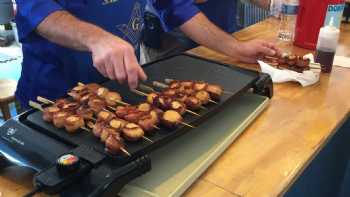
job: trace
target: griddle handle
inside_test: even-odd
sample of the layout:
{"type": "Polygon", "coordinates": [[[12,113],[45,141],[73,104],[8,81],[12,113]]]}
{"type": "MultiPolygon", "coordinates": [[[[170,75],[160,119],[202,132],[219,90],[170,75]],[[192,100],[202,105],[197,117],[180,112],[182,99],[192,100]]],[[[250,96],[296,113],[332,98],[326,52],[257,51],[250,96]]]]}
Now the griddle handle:
{"type": "Polygon", "coordinates": [[[11,164],[5,156],[1,153],[0,154],[0,169],[6,168],[7,167],[11,165],[11,164]]]}
{"type": "Polygon", "coordinates": [[[253,87],[254,93],[259,95],[264,96],[271,98],[273,97],[273,83],[270,75],[264,73],[260,73],[260,76],[258,80],[256,81],[254,86],[253,87]]]}
{"type": "Polygon", "coordinates": [[[114,196],[119,193],[120,190],[128,183],[134,179],[151,170],[151,163],[150,158],[146,155],[122,167],[117,170],[107,178],[106,179],[104,183],[99,185],[88,197],[114,196]]]}

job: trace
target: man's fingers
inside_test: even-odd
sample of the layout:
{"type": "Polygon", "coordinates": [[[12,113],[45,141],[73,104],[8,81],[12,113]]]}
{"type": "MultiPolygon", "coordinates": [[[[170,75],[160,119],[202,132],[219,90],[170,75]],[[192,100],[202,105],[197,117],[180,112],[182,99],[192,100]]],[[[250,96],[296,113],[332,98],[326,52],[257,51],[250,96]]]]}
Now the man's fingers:
{"type": "Polygon", "coordinates": [[[104,64],[105,62],[101,60],[96,60],[95,62],[94,60],[94,65],[97,70],[105,77],[108,77],[107,73],[105,69],[105,65],[104,64]]]}
{"type": "Polygon", "coordinates": [[[123,57],[119,55],[114,57],[113,56],[112,60],[114,68],[115,75],[117,79],[120,84],[124,83],[124,82],[126,79],[126,74],[123,57]]]}
{"type": "Polygon", "coordinates": [[[274,48],[275,45],[272,43],[264,41],[262,41],[262,45],[270,48],[274,48]]]}
{"type": "Polygon", "coordinates": [[[139,66],[134,53],[133,50],[131,51],[127,51],[125,52],[124,61],[125,69],[127,74],[127,78],[129,86],[131,89],[135,89],[138,85],[138,78],[139,73],[138,68],[139,66]]]}
{"type": "Polygon", "coordinates": [[[142,68],[143,67],[139,67],[138,74],[139,77],[142,81],[146,81],[147,80],[147,76],[142,68]]]}
{"type": "Polygon", "coordinates": [[[114,68],[113,62],[110,61],[106,62],[105,67],[105,68],[109,79],[114,80],[116,79],[114,68]]]}
{"type": "Polygon", "coordinates": [[[127,75],[128,83],[130,88],[133,89],[137,88],[138,84],[138,76],[137,67],[129,65],[128,64],[126,69],[127,71],[127,75]]]}
{"type": "Polygon", "coordinates": [[[271,56],[275,56],[277,53],[275,50],[265,46],[261,46],[260,48],[259,46],[259,52],[265,55],[271,56]]]}
{"type": "Polygon", "coordinates": [[[264,42],[263,45],[275,51],[275,55],[280,55],[282,53],[280,49],[273,43],[269,42],[264,42]]]}

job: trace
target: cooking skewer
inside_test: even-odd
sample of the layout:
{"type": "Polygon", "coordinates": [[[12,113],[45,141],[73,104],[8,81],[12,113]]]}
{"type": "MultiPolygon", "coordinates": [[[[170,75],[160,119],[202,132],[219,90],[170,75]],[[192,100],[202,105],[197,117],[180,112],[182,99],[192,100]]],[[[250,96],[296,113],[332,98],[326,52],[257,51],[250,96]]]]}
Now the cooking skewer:
{"type": "MultiPolygon", "coordinates": [[[[157,82],[152,84],[155,85],[161,85],[161,87],[166,87],[167,89],[168,85],[160,82],[156,81],[157,82]]],[[[170,83],[175,80],[172,79],[165,79],[166,84],[167,83],[170,83]]],[[[219,103],[211,99],[208,100],[208,101],[214,104],[218,104],[219,103]]]]}
{"type": "MultiPolygon", "coordinates": [[[[139,88],[144,90],[147,91],[156,93],[160,93],[158,92],[154,89],[154,88],[144,84],[140,84],[139,87],[139,88]]],[[[153,86],[158,87],[164,89],[162,88],[166,88],[169,87],[165,84],[155,81],[153,82],[153,86]]],[[[204,110],[207,110],[207,108],[201,105],[201,106],[198,107],[202,109],[204,110]]]]}
{"type": "MultiPolygon", "coordinates": [[[[140,137],[146,141],[151,142],[149,143],[154,143],[152,140],[144,136],[140,137]]],[[[105,111],[110,113],[112,113],[106,110],[105,111]]],[[[98,120],[93,121],[96,123],[97,121],[98,120]]],[[[109,121],[107,122],[109,122],[113,120],[113,119],[109,121]]],[[[94,124],[92,121],[91,123],[94,124]]],[[[92,124],[90,124],[89,128],[91,125],[92,124]]]]}
{"type": "MultiPolygon", "coordinates": [[[[46,104],[55,104],[55,102],[48,99],[44,98],[40,96],[38,96],[37,99],[39,101],[46,104]]],[[[155,125],[151,126],[155,129],[159,130],[161,129],[157,126],[155,125]]],[[[116,110],[115,108],[108,106],[112,110],[115,112],[116,110]]],[[[97,120],[93,118],[91,120],[95,121],[97,120]]],[[[152,140],[146,139],[147,141],[151,141],[152,140]]],[[[105,109],[103,110],[110,111],[106,109],[105,109]]],[[[130,106],[130,104],[127,105],[130,106]]],[[[153,141],[152,142],[153,144],[153,141]]]]}
{"type": "MultiPolygon", "coordinates": [[[[153,81],[153,86],[160,88],[165,89],[169,87],[168,85],[161,82],[155,81],[153,81]]],[[[209,98],[207,101],[215,104],[219,104],[217,102],[212,100],[212,99],[209,98]]],[[[208,110],[207,109],[206,107],[205,109],[205,107],[201,105],[200,108],[208,110]]]]}
{"type": "MultiPolygon", "coordinates": [[[[133,92],[142,96],[143,96],[147,97],[148,95],[148,94],[141,91],[134,89],[136,90],[130,90],[133,92]]],[[[187,112],[193,115],[200,117],[201,115],[197,113],[190,110],[186,109],[186,113],[187,112]]],[[[146,86],[145,85],[141,86],[145,88],[146,86]]],[[[153,92],[158,93],[156,91],[153,92]]]]}
{"type": "MultiPolygon", "coordinates": [[[[53,104],[51,105],[55,104],[55,102],[43,97],[39,96],[37,96],[37,101],[38,101],[45,104],[53,104]]],[[[96,121],[96,119],[92,117],[88,119],[95,121],[96,121]]]]}
{"type": "MultiPolygon", "coordinates": [[[[42,112],[44,111],[44,110],[40,104],[36,102],[32,101],[29,101],[29,106],[30,106],[42,112]]],[[[92,132],[91,131],[90,129],[85,127],[86,126],[84,126],[80,127],[80,128],[88,132],[92,132]]]]}
{"type": "MultiPolygon", "coordinates": [[[[109,105],[105,106],[108,108],[103,109],[108,111],[110,110],[115,111],[116,111],[116,108],[115,108],[111,106],[107,106],[109,105]]],[[[70,93],[67,93],[67,95],[72,97],[74,96],[70,93]]],[[[126,104],[121,104],[124,105],[126,104]]]]}
{"type": "MultiPolygon", "coordinates": [[[[134,89],[130,91],[135,92],[133,93],[137,94],[141,96],[146,96],[146,98],[148,94],[145,93],[141,91],[134,89]]],[[[192,128],[197,128],[185,122],[181,121],[179,123],[185,126],[192,128]]]]}
{"type": "MultiPolygon", "coordinates": [[[[127,103],[120,100],[115,100],[116,103],[122,105],[126,106],[131,105],[127,103]]],[[[85,84],[80,82],[78,82],[78,86],[85,86],[85,84]]]]}
{"type": "MultiPolygon", "coordinates": [[[[164,82],[168,84],[176,80],[167,78],[163,81],[166,81],[164,82]]],[[[230,91],[224,90],[223,91],[224,94],[234,95],[234,93],[230,91]]]]}
{"type": "MultiPolygon", "coordinates": [[[[44,110],[40,104],[36,102],[32,101],[29,101],[29,106],[30,106],[42,112],[44,111],[44,110]]],[[[40,101],[45,101],[42,103],[49,103],[54,104],[54,102],[49,100],[42,97],[37,97],[39,98],[38,101],[40,98],[40,101]]],[[[125,154],[130,157],[131,157],[131,155],[127,150],[122,147],[120,147],[120,150],[125,154]]],[[[91,133],[92,132],[91,129],[88,128],[84,126],[83,127],[79,127],[83,130],[91,133]]],[[[87,124],[89,127],[90,123],[90,122],[88,122],[87,124]]]]}
{"type": "MultiPolygon", "coordinates": [[[[45,98],[38,96],[37,99],[39,101],[46,104],[55,104],[55,102],[45,98]]],[[[144,136],[142,138],[146,141],[150,142],[151,143],[155,143],[152,140],[144,136]]],[[[34,103],[40,106],[41,108],[42,109],[41,105],[38,103],[34,103]]],[[[86,128],[90,133],[91,131],[87,128],[85,126],[85,130],[86,128]]],[[[95,123],[96,121],[96,119],[92,118],[94,119],[90,119],[93,120],[95,123]]],[[[161,128],[154,126],[154,128],[159,129],[161,128]]],[[[44,110],[40,110],[42,111],[44,110]]],[[[106,111],[108,111],[107,109],[106,111]]]]}
{"type": "MultiPolygon", "coordinates": [[[[115,109],[114,107],[110,106],[107,105],[107,108],[109,108],[104,110],[109,110],[107,109],[114,111],[116,111],[116,107],[115,109]]],[[[72,97],[74,96],[70,93],[67,93],[67,95],[72,97]]],[[[51,102],[52,102],[52,101],[51,100],[51,102]]],[[[123,105],[124,105],[124,104],[123,103],[123,105]]]]}
{"type": "MultiPolygon", "coordinates": [[[[151,142],[149,143],[154,143],[154,141],[153,141],[147,137],[143,136],[141,138],[146,141],[151,142]]],[[[93,128],[94,127],[94,123],[93,122],[89,122],[89,125],[87,125],[91,128],[93,128]]],[[[96,123],[96,122],[95,121],[95,123],[96,123]]]]}

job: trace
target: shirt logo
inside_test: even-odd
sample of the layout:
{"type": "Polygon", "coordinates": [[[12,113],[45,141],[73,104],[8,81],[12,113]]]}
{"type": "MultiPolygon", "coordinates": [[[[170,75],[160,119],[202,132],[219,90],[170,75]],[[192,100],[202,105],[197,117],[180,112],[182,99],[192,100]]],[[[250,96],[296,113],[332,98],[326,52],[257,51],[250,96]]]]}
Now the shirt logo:
{"type": "Polygon", "coordinates": [[[106,5],[118,2],[120,0],[103,0],[103,1],[102,5],[106,5]]]}
{"type": "Polygon", "coordinates": [[[16,128],[11,127],[7,129],[7,133],[5,133],[9,136],[11,136],[15,134],[17,130],[16,128]]]}
{"type": "Polygon", "coordinates": [[[134,5],[129,22],[126,24],[117,25],[118,30],[120,31],[124,34],[123,39],[127,39],[131,42],[135,49],[137,49],[139,45],[139,43],[141,32],[143,28],[144,21],[143,21],[141,4],[138,2],[137,1],[134,5]]]}

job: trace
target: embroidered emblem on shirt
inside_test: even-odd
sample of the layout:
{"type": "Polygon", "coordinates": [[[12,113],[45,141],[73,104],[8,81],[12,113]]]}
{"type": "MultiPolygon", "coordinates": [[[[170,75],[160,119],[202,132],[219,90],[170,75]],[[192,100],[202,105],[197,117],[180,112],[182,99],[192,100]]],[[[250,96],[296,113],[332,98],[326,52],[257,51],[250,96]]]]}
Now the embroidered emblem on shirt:
{"type": "Polygon", "coordinates": [[[135,50],[138,49],[141,33],[143,26],[144,21],[143,21],[141,4],[138,2],[137,1],[134,5],[129,22],[126,24],[117,25],[118,30],[119,30],[124,34],[123,39],[127,39],[126,38],[131,42],[135,49],[135,50]]]}
{"type": "Polygon", "coordinates": [[[103,1],[102,5],[106,5],[114,3],[120,0],[103,0],[103,1]]]}

